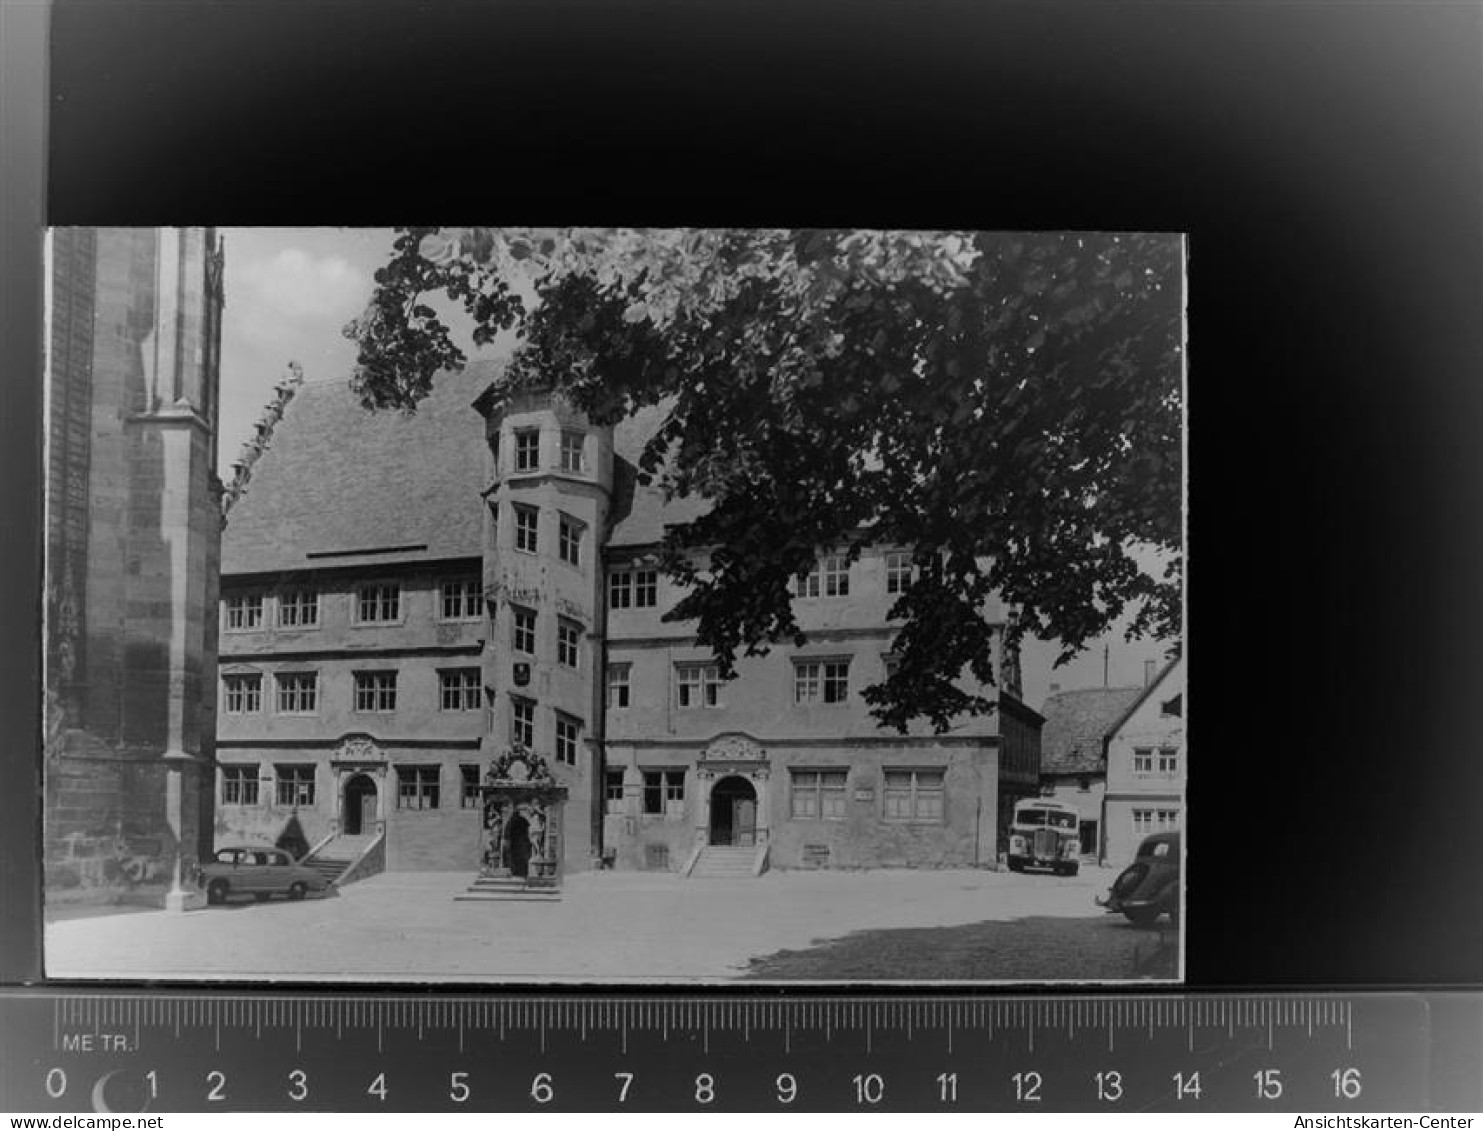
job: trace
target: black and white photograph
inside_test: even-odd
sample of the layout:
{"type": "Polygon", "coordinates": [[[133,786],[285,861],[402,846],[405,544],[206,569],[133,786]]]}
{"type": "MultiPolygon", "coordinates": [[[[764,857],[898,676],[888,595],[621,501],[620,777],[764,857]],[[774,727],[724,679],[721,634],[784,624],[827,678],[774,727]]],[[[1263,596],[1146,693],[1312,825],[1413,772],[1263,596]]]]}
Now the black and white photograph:
{"type": "Polygon", "coordinates": [[[1183,624],[1185,248],[1178,234],[739,229],[311,228],[55,228],[47,246],[45,957],[49,977],[260,981],[1105,983],[1180,980],[1187,746],[1183,624]]]}

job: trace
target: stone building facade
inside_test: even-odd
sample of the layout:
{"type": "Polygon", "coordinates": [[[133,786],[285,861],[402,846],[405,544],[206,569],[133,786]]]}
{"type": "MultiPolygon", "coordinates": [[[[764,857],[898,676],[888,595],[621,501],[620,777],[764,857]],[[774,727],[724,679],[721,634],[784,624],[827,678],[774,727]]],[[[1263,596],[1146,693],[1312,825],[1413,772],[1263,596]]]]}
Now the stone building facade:
{"type": "MultiPolygon", "coordinates": [[[[902,548],[873,550],[852,564],[826,556],[798,586],[798,614],[810,642],[740,662],[736,679],[721,682],[690,626],[661,619],[678,597],[656,565],[665,525],[694,517],[703,502],[666,499],[638,482],[635,463],[662,410],[648,408],[613,428],[597,427],[548,394],[499,401],[490,390],[492,371],[475,366],[442,380],[415,416],[364,416],[341,385],[306,386],[291,405],[228,527],[223,594],[223,698],[218,836],[278,839],[291,819],[310,843],[343,829],[354,781],[373,781],[389,868],[477,869],[481,852],[476,813],[463,803],[477,770],[514,746],[539,752],[565,799],[543,837],[566,871],[604,865],[628,869],[687,870],[708,846],[750,849],[770,868],[992,865],[1009,806],[1038,789],[1040,716],[1019,702],[1018,658],[1001,648],[999,710],[937,736],[924,726],[901,736],[873,724],[861,692],[886,674],[893,632],[887,611],[910,576],[910,556],[902,548]],[[321,594],[324,623],[312,646],[272,624],[272,603],[306,586],[321,594]],[[394,668],[395,706],[372,717],[353,708],[357,673],[394,668]],[[353,623],[356,604],[392,576],[400,579],[398,618],[370,631],[353,623]],[[279,675],[313,670],[321,694],[312,710],[275,718],[279,675]],[[454,626],[439,618],[450,589],[476,577],[480,614],[454,626]],[[477,668],[478,709],[447,711],[445,673],[477,668]],[[406,792],[407,774],[419,766],[438,800],[431,807],[406,792]],[[261,673],[257,711],[238,715],[236,688],[261,673]],[[238,622],[255,594],[261,598],[260,627],[246,632],[238,622]],[[313,780],[310,794],[278,784],[313,780]]],[[[995,605],[984,614],[1002,626],[1007,611],[995,605]]]]}
{"type": "Polygon", "coordinates": [[[220,485],[215,476],[223,250],[213,228],[176,229],[56,229],[49,235],[46,548],[46,712],[44,859],[48,899],[74,894],[161,890],[210,847],[215,730],[217,580],[220,549],[220,485]]]}

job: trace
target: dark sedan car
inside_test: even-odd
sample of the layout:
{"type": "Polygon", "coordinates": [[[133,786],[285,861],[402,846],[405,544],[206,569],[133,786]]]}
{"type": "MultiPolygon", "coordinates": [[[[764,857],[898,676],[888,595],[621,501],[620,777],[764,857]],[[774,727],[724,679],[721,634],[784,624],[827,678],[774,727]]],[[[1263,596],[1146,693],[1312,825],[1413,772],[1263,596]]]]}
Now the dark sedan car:
{"type": "Polygon", "coordinates": [[[325,882],[316,871],[299,863],[287,852],[281,849],[265,847],[230,847],[217,850],[212,860],[201,868],[200,883],[205,888],[209,904],[221,904],[234,894],[250,894],[262,902],[275,894],[282,894],[293,900],[302,899],[308,892],[324,890],[325,882]]]}
{"type": "Polygon", "coordinates": [[[1117,877],[1106,896],[1097,898],[1096,903],[1112,913],[1122,913],[1133,923],[1142,926],[1152,925],[1161,914],[1168,914],[1172,923],[1179,920],[1181,892],[1181,834],[1175,831],[1154,834],[1143,840],[1132,863],[1117,877]]]}

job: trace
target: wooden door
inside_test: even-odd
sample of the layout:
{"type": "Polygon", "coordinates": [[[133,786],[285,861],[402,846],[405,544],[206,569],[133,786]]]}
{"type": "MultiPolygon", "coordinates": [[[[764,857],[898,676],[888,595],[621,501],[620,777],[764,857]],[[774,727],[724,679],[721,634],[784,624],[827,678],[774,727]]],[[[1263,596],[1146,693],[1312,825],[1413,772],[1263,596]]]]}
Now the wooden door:
{"type": "Polygon", "coordinates": [[[756,842],[756,801],[749,799],[737,799],[733,805],[733,844],[742,847],[754,847],[756,842]]]}

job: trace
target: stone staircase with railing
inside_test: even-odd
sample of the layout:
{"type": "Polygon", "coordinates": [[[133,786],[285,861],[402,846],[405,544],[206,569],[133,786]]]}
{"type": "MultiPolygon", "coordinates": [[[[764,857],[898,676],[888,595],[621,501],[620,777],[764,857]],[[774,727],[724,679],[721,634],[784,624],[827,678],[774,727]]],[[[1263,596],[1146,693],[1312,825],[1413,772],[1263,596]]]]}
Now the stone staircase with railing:
{"type": "MultiPolygon", "coordinates": [[[[301,863],[317,872],[328,886],[338,886],[349,870],[360,861],[367,851],[374,846],[381,834],[374,832],[361,834],[342,834],[331,837],[314,847],[301,863]]],[[[347,882],[365,877],[358,873],[347,882]]]]}
{"type": "Polygon", "coordinates": [[[687,873],[690,878],[700,879],[751,878],[757,875],[765,865],[766,848],[707,845],[700,849],[694,863],[687,873]]]}

